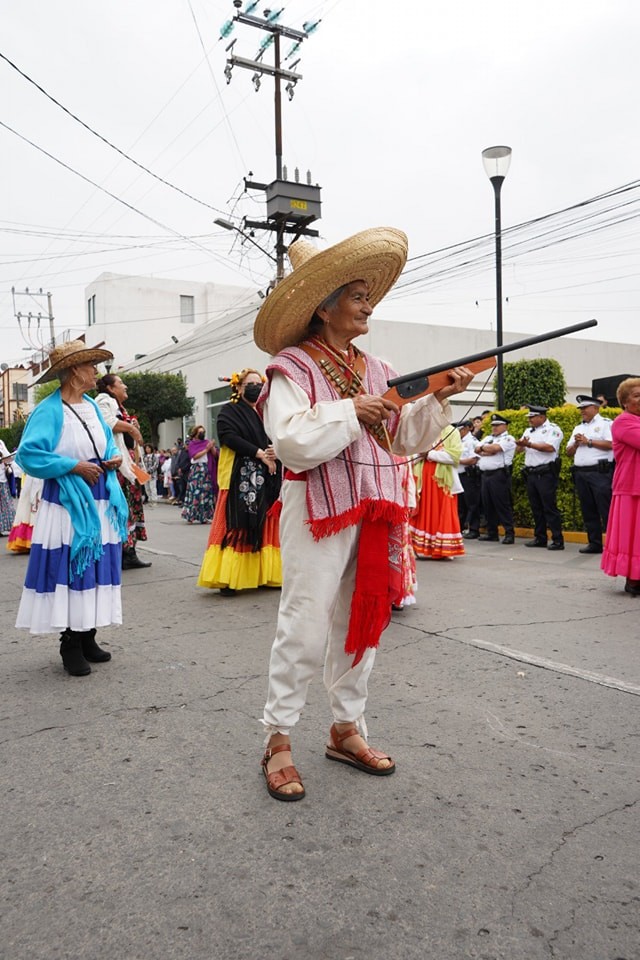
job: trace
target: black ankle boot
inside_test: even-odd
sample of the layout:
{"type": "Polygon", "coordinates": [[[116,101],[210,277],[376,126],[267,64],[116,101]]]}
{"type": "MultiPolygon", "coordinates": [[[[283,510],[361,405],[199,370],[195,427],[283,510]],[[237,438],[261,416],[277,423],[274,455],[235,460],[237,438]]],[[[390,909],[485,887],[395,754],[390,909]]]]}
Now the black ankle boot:
{"type": "Polygon", "coordinates": [[[94,663],[111,661],[111,653],[99,647],[95,639],[97,629],[93,628],[80,634],[81,640],[81,646],[82,652],[86,660],[94,663]]]}
{"type": "Polygon", "coordinates": [[[122,556],[122,569],[125,570],[129,569],[146,568],[152,566],[151,562],[143,562],[137,555],[135,548],[124,548],[122,556]]]}
{"type": "Polygon", "coordinates": [[[91,667],[83,655],[81,641],[81,634],[68,629],[61,635],[60,652],[64,668],[71,676],[85,676],[91,673],[91,667]]]}

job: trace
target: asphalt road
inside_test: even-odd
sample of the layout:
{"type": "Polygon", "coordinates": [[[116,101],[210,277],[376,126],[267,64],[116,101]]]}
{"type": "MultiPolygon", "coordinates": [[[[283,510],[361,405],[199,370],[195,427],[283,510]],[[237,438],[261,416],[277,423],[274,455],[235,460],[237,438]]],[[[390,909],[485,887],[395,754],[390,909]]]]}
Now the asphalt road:
{"type": "Polygon", "coordinates": [[[319,960],[547,960],[636,960],[640,955],[640,885],[638,848],[640,797],[640,603],[598,570],[598,557],[581,556],[573,543],[562,554],[472,541],[466,557],[450,562],[421,562],[418,606],[396,615],[384,636],[370,687],[368,722],[371,743],[391,752],[399,766],[393,778],[372,778],[324,758],[323,747],[330,722],[320,676],[312,686],[309,703],[294,739],[294,757],[308,790],[304,802],[282,804],[268,797],[259,767],[266,666],[279,592],[258,591],[230,598],[194,587],[208,529],[184,525],[177,509],[161,503],[148,511],[150,569],[124,573],[125,626],[100,634],[114,658],[83,679],[64,675],[55,637],[33,638],[12,628],[27,559],[0,552],[0,598],[4,627],[2,654],[2,909],[0,954],[4,960],[319,960]]]}

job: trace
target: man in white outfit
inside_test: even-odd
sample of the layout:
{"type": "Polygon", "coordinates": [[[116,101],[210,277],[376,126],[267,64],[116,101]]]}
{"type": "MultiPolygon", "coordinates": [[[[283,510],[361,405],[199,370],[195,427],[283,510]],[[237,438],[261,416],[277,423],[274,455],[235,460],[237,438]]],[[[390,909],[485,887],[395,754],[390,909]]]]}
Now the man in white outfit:
{"type": "Polygon", "coordinates": [[[452,370],[450,385],[401,409],[383,396],[394,373],[385,363],[356,349],[351,341],[367,332],[372,310],[396,281],[407,257],[406,235],[391,228],[370,229],[319,253],[305,240],[297,240],[288,251],[294,271],[274,288],[257,315],[254,334],[257,345],[274,356],[266,371],[268,379],[259,404],[277,456],[285,466],[280,527],[283,586],[269,670],[269,685],[263,721],[267,736],[263,768],[270,796],[280,800],[299,800],[305,795],[301,779],[292,763],[289,737],[302,712],[312,676],[324,662],[324,680],[333,719],[325,756],[375,776],[390,775],[396,768],[390,756],[367,746],[364,717],[369,677],[382,630],[387,626],[400,582],[398,532],[408,513],[396,457],[428,449],[449,421],[448,396],[463,391],[473,377],[464,367],[452,370]]]}

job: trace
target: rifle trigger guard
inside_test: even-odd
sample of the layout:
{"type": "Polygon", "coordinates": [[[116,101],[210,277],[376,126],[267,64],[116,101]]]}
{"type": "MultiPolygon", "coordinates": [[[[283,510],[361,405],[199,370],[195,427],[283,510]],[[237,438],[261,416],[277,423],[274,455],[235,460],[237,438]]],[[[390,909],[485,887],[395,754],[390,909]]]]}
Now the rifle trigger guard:
{"type": "Polygon", "coordinates": [[[425,376],[398,384],[395,388],[399,397],[404,400],[409,400],[415,396],[419,396],[425,393],[429,386],[429,377],[425,376]]]}

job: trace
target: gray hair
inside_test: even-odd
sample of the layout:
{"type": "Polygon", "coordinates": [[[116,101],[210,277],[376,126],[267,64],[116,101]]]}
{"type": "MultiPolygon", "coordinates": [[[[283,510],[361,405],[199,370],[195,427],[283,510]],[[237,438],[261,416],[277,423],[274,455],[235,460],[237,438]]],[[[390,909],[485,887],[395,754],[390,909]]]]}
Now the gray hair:
{"type": "Polygon", "coordinates": [[[342,293],[351,285],[347,283],[336,289],[317,306],[311,319],[308,326],[307,335],[312,335],[319,334],[323,328],[323,322],[319,314],[319,310],[331,310],[335,308],[342,293]]]}

